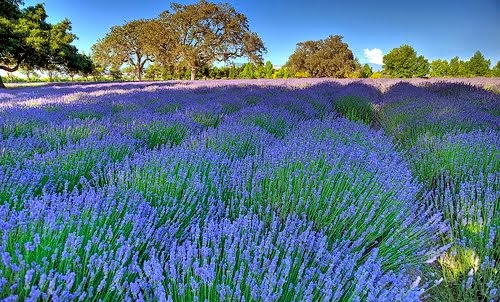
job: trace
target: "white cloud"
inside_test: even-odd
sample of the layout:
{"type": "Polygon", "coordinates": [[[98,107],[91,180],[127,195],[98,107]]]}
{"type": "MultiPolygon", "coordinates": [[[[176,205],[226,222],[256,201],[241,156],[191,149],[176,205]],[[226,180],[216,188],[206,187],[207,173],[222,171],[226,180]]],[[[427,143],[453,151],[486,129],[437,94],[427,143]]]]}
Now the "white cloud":
{"type": "Polygon", "coordinates": [[[364,55],[368,60],[369,63],[377,64],[379,65],[383,65],[383,54],[381,50],[377,48],[372,48],[374,49],[364,49],[364,55]]]}

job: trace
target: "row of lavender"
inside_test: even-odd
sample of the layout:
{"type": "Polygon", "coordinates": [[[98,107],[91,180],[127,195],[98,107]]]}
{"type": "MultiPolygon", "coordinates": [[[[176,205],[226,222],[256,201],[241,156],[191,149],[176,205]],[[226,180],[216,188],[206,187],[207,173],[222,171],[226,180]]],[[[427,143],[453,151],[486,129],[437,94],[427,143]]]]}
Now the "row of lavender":
{"type": "Polygon", "coordinates": [[[393,88],[384,95],[384,104],[381,114],[381,123],[385,130],[395,138],[409,163],[414,177],[424,184],[425,189],[422,195],[423,204],[438,208],[450,225],[450,235],[442,241],[452,244],[451,248],[438,259],[438,267],[445,282],[432,292],[435,301],[495,301],[499,300],[500,280],[500,142],[500,96],[483,88],[492,87],[499,84],[483,83],[481,87],[454,83],[436,83],[419,86],[411,86],[403,84],[393,88]]]}
{"type": "MultiPolygon", "coordinates": [[[[480,296],[494,301],[498,284],[498,240],[495,236],[498,231],[498,119],[494,114],[499,99],[487,92],[471,89],[457,111],[477,114],[466,131],[477,131],[454,140],[425,130],[423,135],[399,135],[414,127],[412,119],[402,120],[397,114],[408,112],[404,100],[413,99],[439,101],[444,109],[452,98],[438,94],[447,90],[435,86],[425,89],[395,85],[384,94],[363,82],[345,83],[320,80],[291,81],[107,84],[19,89],[0,96],[0,204],[1,228],[0,297],[9,300],[185,300],[231,301],[236,300],[291,301],[323,300],[416,301],[462,279],[472,252],[474,271],[470,283],[465,271],[464,295],[476,295],[478,283],[482,284],[480,296]],[[434,158],[434,148],[461,140],[478,147],[462,154],[484,158],[465,167],[453,157],[449,166],[461,176],[476,170],[474,181],[460,179],[462,186],[453,184],[457,176],[441,171],[447,164],[434,158]],[[396,147],[386,134],[340,116],[339,112],[354,120],[367,108],[358,101],[371,100],[369,114],[359,118],[377,129],[382,125],[398,139],[396,147]],[[440,173],[432,181],[419,169],[419,156],[426,158],[430,167],[440,173]],[[443,272],[433,268],[451,262],[460,269],[443,272]],[[475,102],[474,93],[481,94],[480,107],[475,102]],[[404,157],[401,149],[415,148],[404,157]],[[486,275],[474,279],[476,271],[486,275]],[[462,233],[471,224],[473,231],[462,233]],[[461,239],[469,233],[472,239],[461,239]]],[[[450,116],[437,111],[436,124],[450,116]]],[[[430,104],[422,103],[415,113],[430,104]]]]}

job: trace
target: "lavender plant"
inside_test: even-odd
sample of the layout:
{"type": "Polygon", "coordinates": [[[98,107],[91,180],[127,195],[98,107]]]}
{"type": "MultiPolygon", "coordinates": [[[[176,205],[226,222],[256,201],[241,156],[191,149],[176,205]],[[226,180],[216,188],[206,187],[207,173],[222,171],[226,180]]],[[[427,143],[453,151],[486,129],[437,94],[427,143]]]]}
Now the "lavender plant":
{"type": "MultiPolygon", "coordinates": [[[[442,284],[432,290],[432,300],[441,301],[495,301],[499,298],[498,290],[500,283],[498,272],[498,241],[499,209],[500,205],[498,201],[500,160],[499,154],[498,119],[492,114],[500,104],[498,96],[476,87],[465,85],[439,83],[414,92],[414,99],[400,101],[390,100],[384,110],[383,124],[389,132],[393,134],[403,150],[407,150],[407,159],[412,167],[413,175],[425,184],[427,188],[426,205],[441,209],[451,228],[451,235],[442,239],[453,247],[438,260],[444,280],[442,284]]],[[[404,90],[390,97],[393,98],[404,90]]]]}
{"type": "Polygon", "coordinates": [[[130,300],[189,301],[232,301],[236,300],[255,301],[335,301],[344,300],[359,301],[363,300],[370,301],[393,299],[400,301],[418,301],[418,297],[422,290],[418,286],[408,287],[409,277],[403,274],[383,273],[375,250],[371,252],[366,262],[358,267],[357,262],[362,256],[362,252],[352,252],[347,243],[339,244],[330,247],[325,236],[312,230],[310,222],[291,217],[284,220],[274,217],[268,227],[254,215],[246,215],[231,221],[227,219],[220,221],[210,219],[204,223],[203,227],[194,226],[189,230],[187,240],[173,244],[169,249],[161,251],[153,250],[143,267],[144,278],[131,285],[133,289],[130,300]],[[367,277],[369,271],[371,276],[367,277]]]}
{"type": "Polygon", "coordinates": [[[285,80],[72,84],[31,88],[17,88],[0,94],[0,300],[11,301],[372,301],[497,301],[500,280],[498,275],[499,181],[498,96],[476,85],[499,85],[493,80],[467,79],[475,86],[413,79],[403,83],[396,79],[364,80],[293,79],[285,80]]]}
{"type": "Polygon", "coordinates": [[[369,125],[375,123],[376,119],[376,115],[372,104],[367,100],[359,97],[353,96],[344,96],[337,99],[333,101],[333,106],[335,110],[350,120],[363,122],[369,125]]]}

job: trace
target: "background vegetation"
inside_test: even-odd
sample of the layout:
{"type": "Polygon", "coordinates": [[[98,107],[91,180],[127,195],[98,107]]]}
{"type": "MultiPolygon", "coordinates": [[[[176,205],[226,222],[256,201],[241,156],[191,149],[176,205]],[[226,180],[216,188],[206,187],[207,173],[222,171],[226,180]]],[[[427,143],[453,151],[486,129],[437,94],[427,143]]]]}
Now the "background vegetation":
{"type": "MultiPolygon", "coordinates": [[[[481,76],[500,77],[500,61],[494,65],[478,51],[466,62],[455,57],[449,61],[441,59],[430,61],[420,55],[408,44],[393,49],[384,56],[382,70],[374,72],[369,64],[361,65],[341,36],[333,35],[321,40],[299,42],[284,66],[274,66],[271,61],[263,62],[263,55],[266,51],[264,43],[256,33],[251,31],[246,16],[238,12],[230,4],[217,4],[202,0],[193,5],[171,4],[171,10],[160,13],[157,18],[132,20],[121,25],[113,26],[108,33],[94,44],[90,54],[81,53],[72,43],[77,37],[71,31],[71,20],[65,19],[56,24],[49,24],[43,4],[22,8],[23,2],[19,0],[1,0],[0,5],[0,70],[7,71],[6,82],[70,81],[163,80],[293,78],[318,77],[355,78],[470,77],[481,76]],[[248,58],[248,63],[235,63],[235,58],[248,58]]],[[[1,76],[0,87],[4,87],[1,76]]]]}

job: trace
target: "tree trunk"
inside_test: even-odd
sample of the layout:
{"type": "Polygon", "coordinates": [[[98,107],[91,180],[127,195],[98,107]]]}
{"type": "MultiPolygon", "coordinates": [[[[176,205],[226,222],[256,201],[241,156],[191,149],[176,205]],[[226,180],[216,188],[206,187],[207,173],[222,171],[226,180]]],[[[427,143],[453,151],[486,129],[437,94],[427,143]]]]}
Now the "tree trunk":
{"type": "Polygon", "coordinates": [[[6,88],[6,87],[3,82],[2,79],[1,75],[0,78],[0,88],[6,88]]]}
{"type": "Polygon", "coordinates": [[[196,73],[197,69],[196,67],[192,67],[191,70],[191,80],[194,81],[196,77],[196,73]]]}
{"type": "Polygon", "coordinates": [[[137,77],[138,75],[138,80],[141,81],[142,81],[142,67],[141,69],[140,64],[138,64],[138,66],[137,70],[138,74],[137,77]]]}

